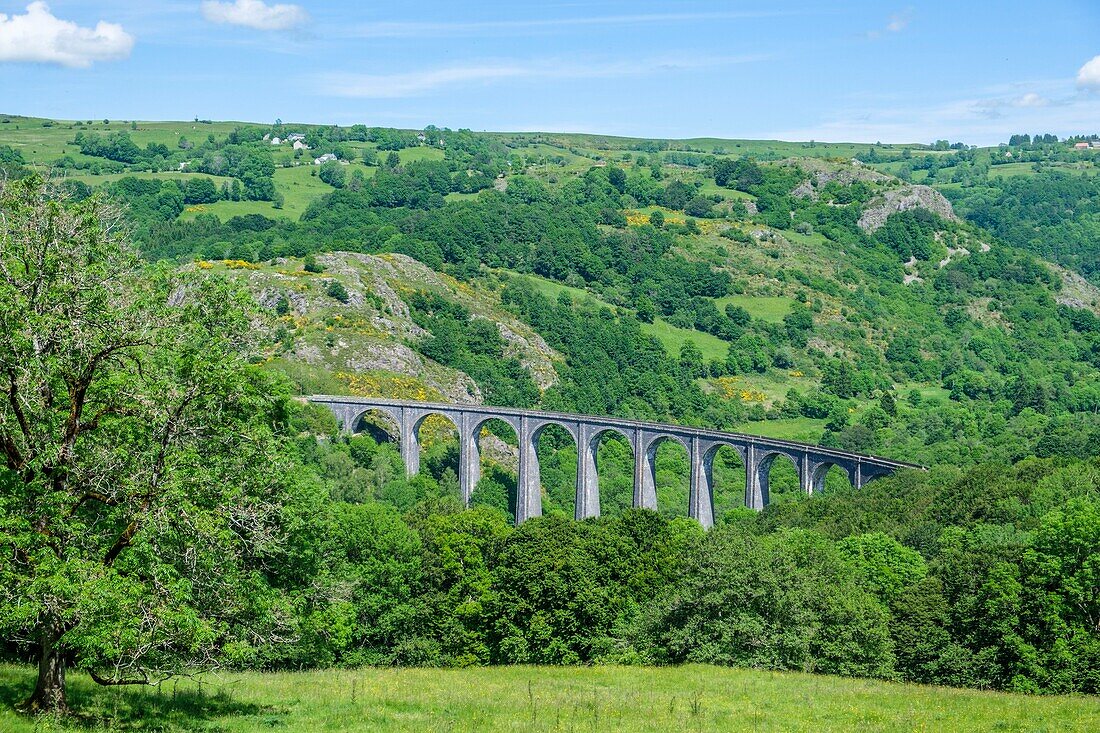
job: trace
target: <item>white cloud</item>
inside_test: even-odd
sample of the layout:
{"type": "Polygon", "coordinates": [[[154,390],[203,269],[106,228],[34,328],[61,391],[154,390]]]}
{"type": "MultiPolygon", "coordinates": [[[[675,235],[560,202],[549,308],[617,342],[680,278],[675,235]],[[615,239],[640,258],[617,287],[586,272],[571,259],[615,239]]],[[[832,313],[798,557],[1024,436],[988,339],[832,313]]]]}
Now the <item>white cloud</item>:
{"type": "Polygon", "coordinates": [[[1077,75],[1077,85],[1082,88],[1100,91],[1100,55],[1093,58],[1082,66],[1077,75]]]}
{"type": "Polygon", "coordinates": [[[890,16],[889,20],[884,28],[872,30],[867,33],[868,38],[879,38],[888,33],[899,33],[907,28],[912,19],[913,11],[911,7],[890,16]]]}
{"type": "Polygon", "coordinates": [[[992,145],[1007,141],[1011,134],[1023,132],[1053,133],[1063,137],[1096,132],[1096,121],[1100,116],[1100,97],[1074,94],[1071,81],[1067,79],[1052,83],[1036,82],[1030,85],[1040,88],[1040,92],[1015,93],[1010,97],[1005,88],[978,90],[986,95],[937,103],[932,100],[914,100],[909,104],[897,103],[854,106],[836,111],[815,125],[796,129],[753,131],[751,136],[798,140],[866,142],[879,140],[892,143],[929,142],[938,139],[960,140],[969,144],[992,145]]]}
{"type": "Polygon", "coordinates": [[[547,18],[512,19],[477,21],[382,21],[360,26],[351,31],[352,35],[364,37],[390,37],[394,38],[440,36],[509,34],[548,31],[565,28],[596,26],[623,26],[762,18],[789,16],[793,13],[773,11],[717,11],[713,12],[675,12],[547,18]]]}
{"type": "Polygon", "coordinates": [[[255,29],[268,31],[285,30],[301,25],[308,21],[308,14],[301,6],[292,4],[280,4],[268,5],[260,0],[236,0],[232,2],[218,2],[214,0],[204,0],[201,7],[203,16],[211,22],[244,26],[255,29]]]}
{"type": "Polygon", "coordinates": [[[46,3],[41,1],[28,4],[24,15],[0,15],[0,62],[24,62],[57,64],[75,68],[87,68],[94,62],[125,58],[130,54],[135,39],[118,24],[99,21],[94,28],[79,27],[76,23],[54,17],[46,3]]]}
{"type": "Polygon", "coordinates": [[[1029,92],[1011,101],[1012,106],[1019,108],[1032,108],[1045,107],[1051,105],[1051,100],[1035,92],[1029,92]]]}
{"type": "Polygon", "coordinates": [[[479,83],[526,75],[529,71],[521,67],[488,65],[484,66],[457,66],[417,72],[381,75],[363,74],[332,74],[324,76],[323,85],[327,92],[336,96],[375,98],[399,98],[419,95],[445,85],[479,83]]]}
{"type": "Polygon", "coordinates": [[[887,32],[899,32],[903,30],[909,25],[911,18],[911,10],[907,10],[902,13],[896,14],[891,17],[886,27],[887,32]]]}
{"type": "Polygon", "coordinates": [[[1065,104],[1069,102],[1065,100],[1057,102],[1037,92],[1031,91],[1018,96],[1006,97],[994,97],[975,100],[972,105],[974,113],[990,118],[998,118],[1004,116],[1005,112],[1011,109],[1028,109],[1043,108],[1058,104],[1065,104]]]}
{"type": "Polygon", "coordinates": [[[449,66],[395,74],[367,74],[337,73],[325,74],[318,78],[323,92],[335,96],[369,98],[402,98],[422,95],[441,88],[465,85],[488,84],[509,79],[533,79],[548,80],[622,77],[723,66],[765,60],[767,56],[737,56],[705,57],[683,54],[673,57],[599,63],[579,63],[552,59],[537,61],[500,61],[488,63],[449,66]]]}

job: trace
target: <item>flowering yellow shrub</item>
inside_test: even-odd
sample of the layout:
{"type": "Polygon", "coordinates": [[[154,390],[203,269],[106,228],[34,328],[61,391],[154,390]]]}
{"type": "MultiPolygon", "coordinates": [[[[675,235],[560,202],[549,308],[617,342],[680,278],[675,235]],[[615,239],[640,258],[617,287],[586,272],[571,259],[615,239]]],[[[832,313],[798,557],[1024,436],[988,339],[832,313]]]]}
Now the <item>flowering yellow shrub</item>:
{"type": "Polygon", "coordinates": [[[240,260],[233,260],[227,259],[222,261],[223,265],[229,269],[247,269],[256,270],[260,269],[260,265],[258,264],[240,260]]]}
{"type": "Polygon", "coordinates": [[[335,314],[327,317],[327,325],[342,331],[354,333],[367,336],[385,336],[390,335],[373,326],[372,321],[368,318],[335,314]]]}
{"type": "Polygon", "coordinates": [[[741,377],[731,376],[723,376],[716,380],[717,385],[722,396],[727,400],[736,398],[744,402],[759,402],[763,403],[767,400],[767,396],[764,392],[738,384],[741,380],[741,377]]]}
{"type": "MultiPolygon", "coordinates": [[[[636,227],[645,225],[650,223],[651,219],[650,215],[643,212],[635,211],[626,211],[626,220],[628,225],[636,227]]],[[[719,221],[711,219],[695,219],[697,225],[700,231],[704,234],[712,234],[716,233],[720,230],[721,226],[719,221]]],[[[687,221],[685,217],[679,216],[672,214],[666,214],[664,220],[666,224],[678,225],[684,225],[687,221]]]]}
{"type": "Polygon", "coordinates": [[[789,376],[799,378],[804,376],[804,373],[800,370],[789,371],[789,376]]]}
{"type": "Polygon", "coordinates": [[[204,260],[200,260],[196,262],[197,267],[204,270],[208,270],[213,268],[213,263],[204,260]]]}
{"type": "MultiPolygon", "coordinates": [[[[382,372],[357,373],[351,372],[336,372],[334,376],[348,386],[350,392],[355,396],[397,399],[409,399],[428,402],[439,402],[444,401],[440,392],[415,378],[392,373],[382,372]]],[[[454,433],[455,429],[451,422],[442,416],[435,415],[427,418],[421,426],[419,434],[421,446],[428,447],[437,440],[447,437],[454,433]]]]}
{"type": "Polygon", "coordinates": [[[337,372],[334,376],[348,386],[350,392],[355,396],[392,398],[397,399],[411,399],[423,401],[440,401],[442,397],[441,393],[425,384],[417,378],[383,372],[356,373],[352,372],[337,372]]]}

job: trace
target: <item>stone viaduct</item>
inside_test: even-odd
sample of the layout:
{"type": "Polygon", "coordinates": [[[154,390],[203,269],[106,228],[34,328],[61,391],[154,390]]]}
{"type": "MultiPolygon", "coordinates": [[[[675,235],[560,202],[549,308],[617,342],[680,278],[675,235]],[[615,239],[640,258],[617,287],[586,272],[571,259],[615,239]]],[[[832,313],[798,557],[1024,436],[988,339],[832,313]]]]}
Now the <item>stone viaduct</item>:
{"type": "Polygon", "coordinates": [[[333,396],[311,396],[308,401],[331,408],[345,432],[354,433],[367,413],[379,413],[392,419],[408,475],[414,475],[420,470],[419,428],[425,419],[436,414],[448,419],[458,431],[460,445],[459,480],[462,498],[466,506],[480,477],[479,431],[493,418],[512,426],[519,441],[519,455],[516,504],[516,524],[542,513],[540,476],[537,449],[540,435],[547,426],[557,425],[570,434],[578,447],[575,513],[577,519],[599,516],[600,502],[596,458],[600,437],[607,432],[619,433],[630,444],[634,457],[634,507],[657,509],[655,456],[658,445],[668,439],[684,446],[691,461],[688,514],[706,527],[714,525],[712,464],[718,448],[729,445],[740,455],[746,470],[745,506],[761,511],[769,502],[769,472],[774,461],[781,456],[791,461],[797,470],[802,491],[808,494],[823,489],[826,472],[834,465],[844,471],[852,485],[859,489],[870,481],[905,468],[923,469],[917,465],[795,442],[734,433],[622,419],[487,406],[333,396]]]}

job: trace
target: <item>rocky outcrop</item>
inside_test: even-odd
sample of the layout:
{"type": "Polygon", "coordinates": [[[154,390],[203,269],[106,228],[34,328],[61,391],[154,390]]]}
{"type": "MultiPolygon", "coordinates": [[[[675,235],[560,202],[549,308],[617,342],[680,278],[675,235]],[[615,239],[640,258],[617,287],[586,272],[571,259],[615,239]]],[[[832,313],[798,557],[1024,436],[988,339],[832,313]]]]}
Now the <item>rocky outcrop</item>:
{"type": "Polygon", "coordinates": [[[858,181],[870,183],[885,183],[895,179],[864,166],[856,161],[850,163],[836,162],[813,158],[789,159],[782,164],[798,167],[810,174],[810,178],[802,182],[792,190],[791,195],[798,198],[818,199],[818,188],[834,181],[846,186],[858,181]]]}
{"type": "Polygon", "coordinates": [[[1088,310],[1100,315],[1100,288],[1094,285],[1078,273],[1051,263],[1046,264],[1062,279],[1062,289],[1055,295],[1055,299],[1058,304],[1073,308],[1088,310]]]}
{"type": "Polygon", "coordinates": [[[322,273],[306,273],[295,261],[283,260],[268,266],[259,265],[228,270],[232,276],[247,283],[265,313],[254,326],[273,343],[293,335],[282,356],[344,375],[390,374],[406,377],[453,402],[480,403],[483,397],[476,383],[467,374],[434,362],[415,351],[416,343],[430,335],[413,320],[405,298],[415,290],[429,290],[463,306],[475,317],[495,323],[505,343],[505,354],[518,360],[541,390],[557,382],[555,363],[562,359],[532,328],[501,308],[496,295],[435,271],[416,260],[400,254],[375,255],[341,252],[316,256],[322,273]],[[347,302],[336,301],[327,291],[335,280],[347,291],[347,302]],[[289,307],[281,319],[274,315],[284,300],[289,307]]]}
{"type": "Polygon", "coordinates": [[[891,214],[921,208],[931,211],[946,220],[953,221],[958,220],[949,201],[941,194],[930,187],[922,185],[913,185],[888,190],[870,202],[865,209],[858,223],[864,231],[873,232],[882,227],[891,214]]]}

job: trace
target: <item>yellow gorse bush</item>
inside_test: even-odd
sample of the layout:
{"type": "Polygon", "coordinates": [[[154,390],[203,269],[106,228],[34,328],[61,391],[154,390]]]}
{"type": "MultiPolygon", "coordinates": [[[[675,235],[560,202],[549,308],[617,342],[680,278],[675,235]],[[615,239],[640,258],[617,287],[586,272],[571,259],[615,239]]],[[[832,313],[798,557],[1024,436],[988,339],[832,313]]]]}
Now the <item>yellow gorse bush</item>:
{"type": "MultiPolygon", "coordinates": [[[[347,385],[352,395],[364,397],[377,397],[393,399],[408,399],[429,402],[444,401],[442,393],[415,378],[391,373],[381,372],[356,373],[351,372],[336,372],[334,376],[340,381],[347,385]]],[[[446,418],[439,415],[434,415],[426,418],[420,428],[419,436],[422,447],[427,447],[436,441],[452,435],[455,431],[453,424],[446,418]]]]}
{"type": "Polygon", "coordinates": [[[716,381],[717,385],[722,396],[726,399],[738,399],[744,402],[766,402],[767,396],[764,392],[749,387],[741,386],[741,377],[731,376],[719,377],[716,381]]]}
{"type": "Polygon", "coordinates": [[[354,396],[400,399],[410,399],[424,401],[438,401],[442,399],[442,393],[414,377],[382,372],[357,373],[353,372],[337,372],[334,376],[346,385],[354,396]]]}
{"type": "MultiPolygon", "coordinates": [[[[626,212],[626,218],[628,226],[638,227],[651,223],[651,219],[650,215],[643,212],[633,211],[626,212]]],[[[700,231],[704,234],[714,234],[720,231],[721,227],[721,222],[713,219],[694,219],[700,231]]],[[[664,220],[666,224],[683,225],[687,221],[685,217],[670,214],[666,214],[664,220]]]]}

